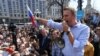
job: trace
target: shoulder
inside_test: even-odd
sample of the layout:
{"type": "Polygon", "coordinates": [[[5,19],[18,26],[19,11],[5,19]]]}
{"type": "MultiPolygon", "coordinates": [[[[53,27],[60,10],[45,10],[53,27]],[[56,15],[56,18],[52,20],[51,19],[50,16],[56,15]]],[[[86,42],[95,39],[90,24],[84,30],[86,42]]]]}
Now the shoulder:
{"type": "Polygon", "coordinates": [[[90,29],[90,27],[85,24],[81,23],[77,23],[79,24],[78,27],[82,29],[90,29]]]}
{"type": "Polygon", "coordinates": [[[91,44],[93,43],[88,42],[88,44],[87,44],[90,48],[94,48],[95,47],[91,44]]]}
{"type": "Polygon", "coordinates": [[[89,42],[88,41],[85,47],[85,50],[94,50],[94,46],[89,42]]]}

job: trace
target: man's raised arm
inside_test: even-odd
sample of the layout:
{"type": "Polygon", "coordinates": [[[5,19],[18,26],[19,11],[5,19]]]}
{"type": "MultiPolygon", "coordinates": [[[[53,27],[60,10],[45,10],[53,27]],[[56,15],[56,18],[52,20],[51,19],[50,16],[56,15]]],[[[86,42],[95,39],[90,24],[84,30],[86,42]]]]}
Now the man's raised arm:
{"type": "Polygon", "coordinates": [[[35,17],[35,21],[36,20],[42,24],[45,25],[47,25],[48,20],[43,18],[35,17]]]}

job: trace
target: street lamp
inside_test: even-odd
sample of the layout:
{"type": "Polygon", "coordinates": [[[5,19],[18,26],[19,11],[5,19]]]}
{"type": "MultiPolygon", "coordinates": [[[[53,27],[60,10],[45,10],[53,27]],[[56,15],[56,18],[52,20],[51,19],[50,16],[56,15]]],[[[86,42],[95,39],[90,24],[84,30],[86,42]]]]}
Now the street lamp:
{"type": "MultiPolygon", "coordinates": [[[[35,12],[34,12],[36,17],[40,17],[41,11],[40,13],[39,9],[36,9],[35,12]]],[[[37,21],[38,23],[38,25],[40,25],[39,21],[37,21]]]]}
{"type": "Polygon", "coordinates": [[[36,8],[35,12],[34,12],[37,17],[40,17],[40,13],[41,13],[38,8],[37,10],[36,8]]]}
{"type": "Polygon", "coordinates": [[[4,27],[5,23],[5,19],[2,19],[3,25],[4,27]]]}
{"type": "Polygon", "coordinates": [[[78,0],[78,10],[82,10],[82,4],[83,0],[78,0]]]}
{"type": "Polygon", "coordinates": [[[5,19],[2,19],[3,23],[5,23],[5,19]]]}

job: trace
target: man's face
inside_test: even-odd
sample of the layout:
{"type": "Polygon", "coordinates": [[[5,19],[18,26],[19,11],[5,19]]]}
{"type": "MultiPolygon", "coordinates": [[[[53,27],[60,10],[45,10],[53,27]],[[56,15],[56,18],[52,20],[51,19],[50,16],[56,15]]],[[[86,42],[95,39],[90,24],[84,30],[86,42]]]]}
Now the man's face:
{"type": "Polygon", "coordinates": [[[43,36],[47,36],[48,33],[46,29],[42,29],[41,32],[41,33],[43,36]]]}
{"type": "Polygon", "coordinates": [[[63,20],[65,20],[67,22],[71,22],[72,18],[73,20],[73,16],[71,12],[72,11],[66,10],[64,10],[63,13],[63,20]]]}
{"type": "Polygon", "coordinates": [[[100,35],[100,29],[98,29],[97,31],[96,29],[96,33],[99,37],[100,35]]]}

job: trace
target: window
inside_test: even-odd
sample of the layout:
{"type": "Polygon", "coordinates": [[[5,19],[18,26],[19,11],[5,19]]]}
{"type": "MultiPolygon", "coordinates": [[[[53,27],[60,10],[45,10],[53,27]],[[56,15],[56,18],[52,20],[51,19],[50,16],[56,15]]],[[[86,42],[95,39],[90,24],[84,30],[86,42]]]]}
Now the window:
{"type": "Polygon", "coordinates": [[[13,15],[16,17],[16,14],[13,15]]]}
{"type": "Polygon", "coordinates": [[[4,15],[7,16],[7,14],[4,15]]]}
{"type": "Polygon", "coordinates": [[[20,17],[20,14],[18,14],[18,17],[20,17]]]}
{"type": "Polygon", "coordinates": [[[24,12],[27,13],[27,11],[24,12]]]}
{"type": "Polygon", "coordinates": [[[9,15],[12,17],[12,14],[9,15]]]}
{"type": "Polygon", "coordinates": [[[19,10],[17,10],[17,13],[19,13],[19,10]]]}
{"type": "Polygon", "coordinates": [[[28,16],[26,15],[25,15],[26,17],[28,16]]]}
{"type": "Polygon", "coordinates": [[[2,16],[2,13],[0,13],[0,16],[2,16]]]}
{"type": "Polygon", "coordinates": [[[16,13],[16,10],[14,10],[14,13],[16,13]]]}
{"type": "Polygon", "coordinates": [[[4,11],[5,12],[7,12],[5,8],[4,11]]]}
{"type": "Polygon", "coordinates": [[[6,8],[6,5],[3,4],[3,8],[6,8]]]}
{"type": "Polygon", "coordinates": [[[22,17],[24,16],[22,15],[21,15],[22,17]]]}
{"type": "Polygon", "coordinates": [[[6,0],[2,0],[3,4],[5,1],[6,0]]]}

